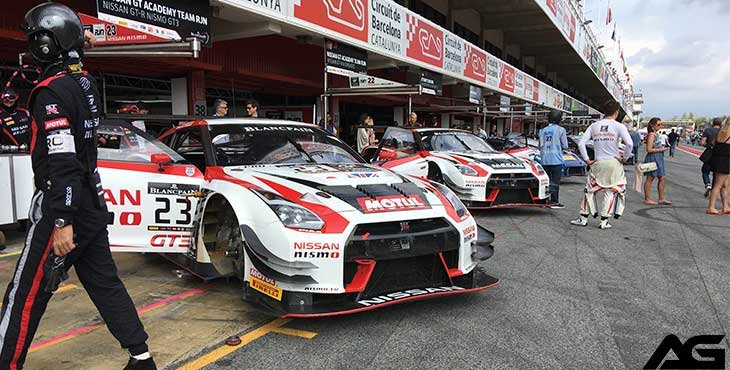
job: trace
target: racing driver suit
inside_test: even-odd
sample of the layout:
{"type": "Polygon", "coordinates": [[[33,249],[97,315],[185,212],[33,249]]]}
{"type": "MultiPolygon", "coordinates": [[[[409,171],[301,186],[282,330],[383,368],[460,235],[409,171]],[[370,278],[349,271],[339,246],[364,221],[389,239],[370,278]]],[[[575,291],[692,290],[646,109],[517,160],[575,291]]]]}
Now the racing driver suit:
{"type": "Polygon", "coordinates": [[[4,105],[0,105],[0,145],[7,145],[18,146],[25,145],[26,147],[29,145],[31,132],[30,125],[30,115],[27,110],[13,106],[9,107],[4,105]]]}
{"type": "Polygon", "coordinates": [[[50,67],[43,80],[31,93],[30,103],[33,119],[32,125],[31,152],[36,189],[30,210],[30,228],[13,277],[4,296],[0,332],[0,370],[22,369],[27,352],[52,293],[70,267],[74,266],[78,277],[113,335],[133,356],[147,353],[147,336],[133,303],[118,275],[109,247],[107,224],[109,216],[103,197],[103,190],[96,167],[97,153],[96,141],[99,122],[99,95],[92,77],[82,72],[77,60],[74,65],[50,67]],[[75,249],[62,258],[53,254],[53,234],[60,228],[59,221],[73,226],[75,249]]]}

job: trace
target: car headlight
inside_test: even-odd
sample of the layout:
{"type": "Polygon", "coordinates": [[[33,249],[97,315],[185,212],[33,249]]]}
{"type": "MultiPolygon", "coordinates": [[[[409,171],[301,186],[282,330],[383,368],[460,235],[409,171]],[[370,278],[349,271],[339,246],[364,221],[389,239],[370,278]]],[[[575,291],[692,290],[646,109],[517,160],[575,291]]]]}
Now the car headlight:
{"type": "Polygon", "coordinates": [[[309,210],[278,195],[272,192],[258,189],[252,191],[259,196],[274,212],[281,221],[287,227],[292,228],[314,230],[321,230],[325,223],[315,214],[309,210]]]}
{"type": "Polygon", "coordinates": [[[459,164],[455,164],[456,167],[462,175],[473,176],[477,176],[477,171],[470,167],[465,165],[459,164]]]}
{"type": "Polygon", "coordinates": [[[466,207],[463,203],[454,192],[447,187],[439,183],[431,182],[431,184],[439,190],[446,198],[455,210],[457,215],[461,217],[469,213],[466,207]]]}

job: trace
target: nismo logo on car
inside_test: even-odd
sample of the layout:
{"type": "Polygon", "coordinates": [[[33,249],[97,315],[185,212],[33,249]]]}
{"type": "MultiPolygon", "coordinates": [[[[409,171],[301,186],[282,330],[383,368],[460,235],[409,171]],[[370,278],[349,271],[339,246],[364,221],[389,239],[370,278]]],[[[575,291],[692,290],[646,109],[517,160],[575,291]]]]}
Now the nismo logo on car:
{"type": "Polygon", "coordinates": [[[421,197],[414,195],[408,196],[383,196],[372,198],[368,197],[358,198],[357,201],[364,213],[370,213],[414,210],[425,209],[429,209],[430,207],[421,197]]]}
{"type": "Polygon", "coordinates": [[[367,299],[358,301],[359,304],[365,307],[368,307],[386,303],[397,300],[419,296],[426,295],[449,292],[460,291],[465,290],[465,288],[457,286],[452,286],[450,287],[432,287],[420,289],[413,289],[405,291],[391,293],[374,297],[367,299]]]}
{"type": "Polygon", "coordinates": [[[259,132],[274,131],[295,132],[299,132],[312,133],[315,131],[307,127],[284,126],[244,126],[243,129],[247,132],[259,132]]]}
{"type": "Polygon", "coordinates": [[[294,242],[294,250],[295,248],[294,257],[297,258],[311,258],[332,259],[340,258],[340,243],[314,242],[294,242]]]}

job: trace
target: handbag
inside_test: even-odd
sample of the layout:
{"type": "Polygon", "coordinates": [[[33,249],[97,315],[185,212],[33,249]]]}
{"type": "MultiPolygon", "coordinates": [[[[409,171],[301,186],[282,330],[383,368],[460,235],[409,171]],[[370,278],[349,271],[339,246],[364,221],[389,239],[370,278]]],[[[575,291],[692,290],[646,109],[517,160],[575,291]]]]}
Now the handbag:
{"type": "Polygon", "coordinates": [[[708,165],[712,158],[713,151],[712,147],[707,147],[700,156],[699,159],[704,163],[708,165]]]}
{"type": "Polygon", "coordinates": [[[645,163],[641,163],[637,165],[637,170],[642,173],[652,172],[657,170],[657,166],[656,162],[647,162],[645,163]]]}

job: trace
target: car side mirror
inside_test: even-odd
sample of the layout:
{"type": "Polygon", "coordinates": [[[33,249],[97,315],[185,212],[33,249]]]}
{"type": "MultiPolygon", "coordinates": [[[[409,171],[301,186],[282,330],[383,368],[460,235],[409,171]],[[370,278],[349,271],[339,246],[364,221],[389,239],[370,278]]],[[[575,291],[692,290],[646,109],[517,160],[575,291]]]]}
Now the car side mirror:
{"type": "Polygon", "coordinates": [[[158,171],[160,172],[164,172],[164,166],[171,163],[172,159],[168,154],[164,153],[155,153],[150,155],[150,162],[158,165],[158,171]]]}

